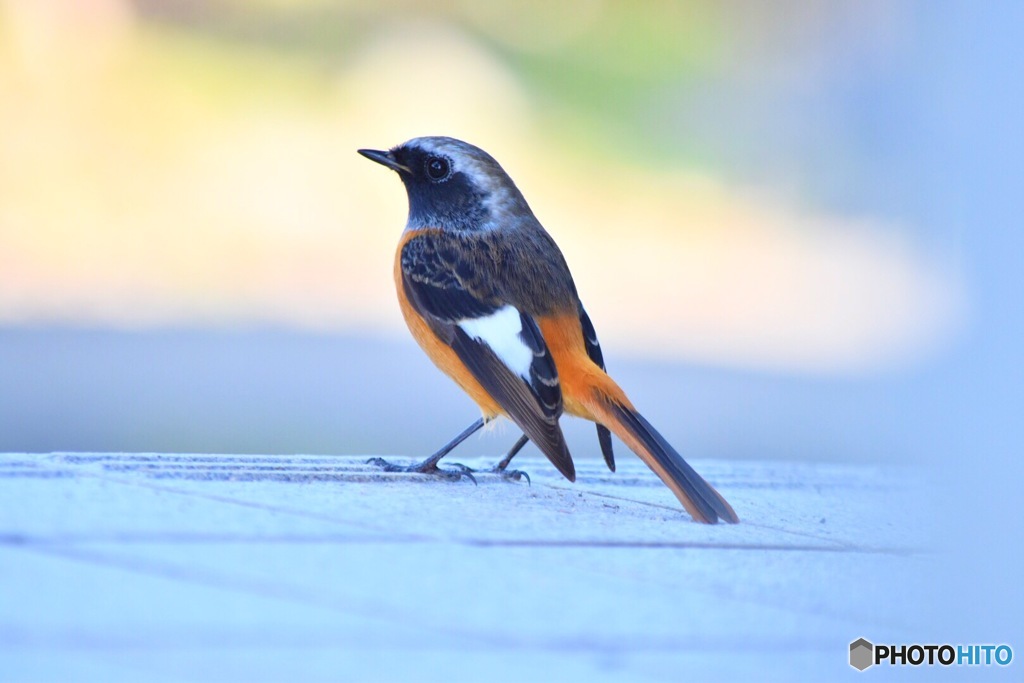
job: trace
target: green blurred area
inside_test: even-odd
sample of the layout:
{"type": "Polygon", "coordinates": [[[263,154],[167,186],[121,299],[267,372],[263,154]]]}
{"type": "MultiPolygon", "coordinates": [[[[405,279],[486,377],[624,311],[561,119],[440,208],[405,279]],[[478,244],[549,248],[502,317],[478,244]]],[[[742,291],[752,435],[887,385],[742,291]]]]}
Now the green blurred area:
{"type": "MultiPolygon", "coordinates": [[[[699,145],[665,144],[664,134],[674,136],[668,122],[651,127],[645,108],[661,92],[681,83],[710,77],[720,68],[730,40],[722,5],[708,2],[659,2],[640,5],[627,2],[505,3],[319,2],[169,3],[144,0],[136,4],[154,51],[165,55],[169,71],[191,79],[198,64],[211,71],[193,85],[205,89],[213,102],[249,87],[291,98],[310,97],[313,101],[332,78],[335,70],[343,67],[380,31],[394,21],[432,22],[456,27],[498,57],[520,78],[545,124],[577,153],[632,156],[648,162],[707,159],[707,154],[698,154],[699,145]]],[[[448,103],[409,102],[409,107],[452,106],[448,103]]]]}

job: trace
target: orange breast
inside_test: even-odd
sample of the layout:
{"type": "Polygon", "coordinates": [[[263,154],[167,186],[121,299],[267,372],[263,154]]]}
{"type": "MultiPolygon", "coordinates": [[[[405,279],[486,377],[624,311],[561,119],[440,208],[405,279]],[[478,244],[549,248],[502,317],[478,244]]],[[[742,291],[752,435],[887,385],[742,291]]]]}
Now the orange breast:
{"type": "Polygon", "coordinates": [[[414,338],[435,365],[451,378],[477,403],[486,419],[505,414],[501,408],[490,396],[468,370],[452,349],[437,336],[408,300],[405,291],[401,266],[401,252],[406,243],[414,237],[432,231],[426,230],[405,232],[397,248],[394,266],[394,277],[401,311],[408,327],[414,338]]]}

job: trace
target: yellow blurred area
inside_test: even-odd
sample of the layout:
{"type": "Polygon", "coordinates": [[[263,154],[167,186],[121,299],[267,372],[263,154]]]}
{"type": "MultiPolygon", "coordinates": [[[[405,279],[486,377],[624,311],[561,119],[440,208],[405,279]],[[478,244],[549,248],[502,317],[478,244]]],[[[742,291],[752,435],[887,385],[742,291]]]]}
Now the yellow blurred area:
{"type": "MultiPolygon", "coordinates": [[[[118,326],[272,324],[334,330],[403,334],[391,279],[392,253],[405,220],[406,200],[398,178],[356,155],[357,147],[386,148],[418,135],[451,135],[481,146],[500,160],[563,249],[604,343],[618,351],[739,366],[841,372],[905,362],[941,342],[956,328],[962,306],[960,283],[950,266],[922,250],[897,227],[881,225],[869,218],[826,215],[762,188],[736,186],[696,168],[647,168],[603,150],[582,150],[538,115],[535,103],[510,66],[463,29],[425,16],[392,18],[378,24],[331,69],[316,68],[286,53],[215,40],[137,17],[132,5],[114,0],[83,2],[7,2],[0,28],[0,324],[68,323],[118,326]]],[[[526,31],[541,47],[551,37],[526,31]]]]}

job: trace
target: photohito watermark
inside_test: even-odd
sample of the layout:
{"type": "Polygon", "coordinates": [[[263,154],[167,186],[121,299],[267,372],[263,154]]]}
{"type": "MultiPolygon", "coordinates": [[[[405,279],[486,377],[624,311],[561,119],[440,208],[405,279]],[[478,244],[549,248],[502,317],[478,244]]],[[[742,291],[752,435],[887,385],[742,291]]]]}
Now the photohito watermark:
{"type": "Polygon", "coordinates": [[[876,645],[862,637],[850,643],[849,654],[849,664],[861,672],[874,665],[887,664],[891,666],[1008,666],[1013,658],[1012,648],[1006,644],[930,644],[876,645]]]}

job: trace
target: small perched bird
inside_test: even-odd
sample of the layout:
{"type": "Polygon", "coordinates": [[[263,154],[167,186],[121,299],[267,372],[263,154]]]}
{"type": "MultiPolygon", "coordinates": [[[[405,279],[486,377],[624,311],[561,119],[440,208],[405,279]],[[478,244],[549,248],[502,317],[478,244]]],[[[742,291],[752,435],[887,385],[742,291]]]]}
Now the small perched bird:
{"type": "Polygon", "coordinates": [[[360,149],[358,153],[397,172],[408,191],[409,216],[395,256],[394,274],[401,310],[411,333],[429,357],[479,405],[483,416],[427,460],[407,468],[376,460],[387,469],[444,474],[437,466],[441,458],[487,422],[501,415],[509,418],[525,433],[495,470],[504,471],[514,455],[531,439],[566,478],[575,481],[575,467],[558,421],[563,412],[596,422],[601,451],[609,468],[615,471],[610,429],[661,478],[697,522],[740,521],[728,502],[688,464],[634,407],[620,387],[607,375],[595,330],[582,305],[568,267],[556,243],[538,221],[513,181],[490,155],[473,145],[449,137],[420,137],[387,151],[360,149]]]}

